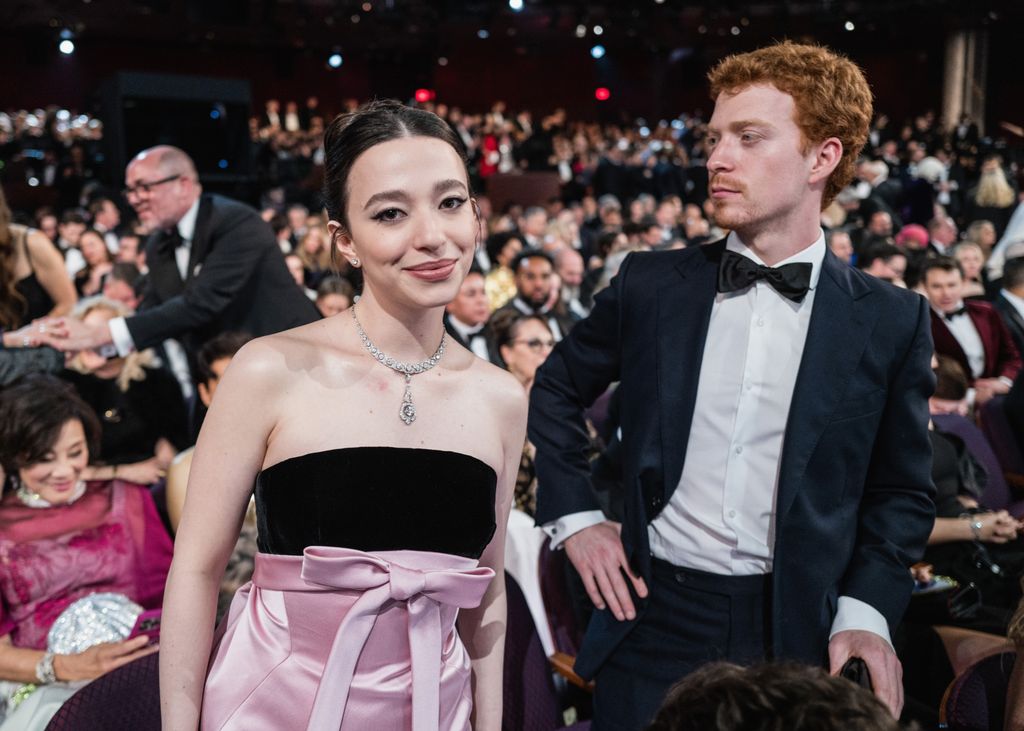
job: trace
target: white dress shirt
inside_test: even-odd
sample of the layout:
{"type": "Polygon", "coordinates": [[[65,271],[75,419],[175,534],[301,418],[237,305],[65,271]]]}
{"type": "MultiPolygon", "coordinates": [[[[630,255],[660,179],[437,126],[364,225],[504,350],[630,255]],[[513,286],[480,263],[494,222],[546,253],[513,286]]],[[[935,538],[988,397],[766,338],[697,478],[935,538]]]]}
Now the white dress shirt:
{"type": "MultiPolygon", "coordinates": [[[[752,575],[772,572],[775,535],[775,506],[784,435],[826,247],[823,232],[813,244],[778,264],[811,263],[810,291],[800,304],[783,297],[764,280],[736,292],[716,294],[708,328],[684,467],[678,484],[664,510],[647,526],[652,555],[675,565],[725,575],[752,575]]],[[[848,629],[869,630],[889,641],[887,622],[875,608],[851,597],[840,597],[831,634],[848,629]]],[[[544,526],[554,543],[604,519],[599,510],[569,515],[544,526]]],[[[725,247],[760,264],[765,264],[732,233],[725,247]]]]}
{"type": "MultiPolygon", "coordinates": [[[[948,320],[940,310],[935,310],[958,343],[966,355],[971,371],[972,378],[979,378],[984,371],[985,361],[985,355],[984,346],[976,327],[968,314],[964,311],[948,320]]],[[[964,304],[961,300],[953,310],[964,308],[964,304]]]]}
{"type": "Polygon", "coordinates": [[[512,298],[512,305],[520,312],[525,315],[532,315],[544,318],[548,325],[552,333],[553,339],[557,344],[563,337],[557,318],[550,314],[551,310],[550,308],[535,309],[519,296],[512,298]]]}
{"type": "Polygon", "coordinates": [[[471,326],[464,323],[449,313],[448,317],[450,325],[468,345],[469,349],[476,355],[485,360],[489,360],[489,354],[487,348],[486,338],[482,336],[476,338],[483,330],[486,323],[476,326],[471,326]]]}

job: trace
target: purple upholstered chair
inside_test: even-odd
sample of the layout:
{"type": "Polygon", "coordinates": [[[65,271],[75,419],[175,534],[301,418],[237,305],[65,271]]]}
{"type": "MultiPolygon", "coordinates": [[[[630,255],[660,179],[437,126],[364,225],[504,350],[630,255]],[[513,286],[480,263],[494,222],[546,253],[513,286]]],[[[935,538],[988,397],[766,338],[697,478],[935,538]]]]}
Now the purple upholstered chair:
{"type": "Polygon", "coordinates": [[[990,442],[997,457],[1002,465],[1004,471],[1024,475],[1024,457],[1021,453],[1019,443],[1007,418],[1005,410],[1005,396],[997,396],[981,406],[979,413],[979,422],[982,430],[990,442]]]}
{"type": "Polygon", "coordinates": [[[563,550],[552,551],[549,546],[549,542],[545,541],[541,547],[539,558],[539,573],[541,594],[555,646],[555,650],[574,657],[578,652],[582,639],[582,632],[577,622],[570,598],[567,581],[567,570],[568,558],[563,550]]]}
{"type": "Polygon", "coordinates": [[[951,683],[944,696],[940,710],[940,728],[956,731],[987,731],[994,729],[1001,731],[1004,725],[1005,709],[1009,679],[1016,657],[1015,652],[1004,652],[986,657],[966,670],[951,683]]]}
{"type": "Polygon", "coordinates": [[[586,731],[590,726],[589,720],[563,728],[561,716],[562,711],[550,666],[544,652],[526,600],[514,579],[506,572],[505,577],[507,604],[507,623],[504,661],[503,718],[502,731],[554,731],[565,728],[575,731],[586,731]]]}
{"type": "Polygon", "coordinates": [[[82,688],[68,699],[46,727],[46,731],[94,731],[100,729],[107,731],[161,731],[158,670],[158,653],[154,653],[118,668],[98,678],[82,688]]]}
{"type": "Polygon", "coordinates": [[[1015,501],[1004,476],[1004,468],[984,433],[968,419],[955,414],[932,415],[932,420],[939,431],[952,434],[962,439],[972,456],[980,462],[987,472],[988,484],[979,502],[986,508],[994,510],[1006,509],[1015,516],[1020,517],[1024,512],[1024,501],[1015,501]]]}

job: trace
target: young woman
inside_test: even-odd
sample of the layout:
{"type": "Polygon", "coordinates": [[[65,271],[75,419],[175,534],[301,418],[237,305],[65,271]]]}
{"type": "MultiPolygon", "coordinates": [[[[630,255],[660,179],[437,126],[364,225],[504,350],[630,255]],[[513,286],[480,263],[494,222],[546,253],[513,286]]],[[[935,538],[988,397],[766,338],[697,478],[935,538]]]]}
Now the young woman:
{"type": "Polygon", "coordinates": [[[382,101],[334,120],[325,136],[325,183],[332,241],[350,265],[363,269],[363,296],[350,312],[249,343],[236,355],[219,385],[196,449],[167,594],[162,632],[161,689],[164,728],[403,729],[500,729],[505,608],[502,576],[505,527],[525,432],[526,396],[515,379],[445,338],[442,317],[472,262],[478,227],[461,142],[438,116],[382,101]],[[260,549],[252,583],[238,591],[209,662],[217,588],[255,484],[260,549]]]}

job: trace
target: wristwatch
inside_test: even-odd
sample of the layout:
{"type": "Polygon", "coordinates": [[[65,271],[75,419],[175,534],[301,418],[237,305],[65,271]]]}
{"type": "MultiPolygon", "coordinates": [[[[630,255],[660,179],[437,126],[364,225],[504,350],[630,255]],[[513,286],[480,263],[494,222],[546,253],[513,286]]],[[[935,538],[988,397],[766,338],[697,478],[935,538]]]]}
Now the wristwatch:
{"type": "Polygon", "coordinates": [[[56,682],[56,675],[54,667],[54,662],[55,654],[47,650],[36,666],[36,679],[40,685],[44,685],[56,682]]]}
{"type": "Polygon", "coordinates": [[[971,529],[975,540],[980,541],[982,540],[981,531],[983,527],[983,524],[981,520],[973,520],[970,524],[971,529]]]}

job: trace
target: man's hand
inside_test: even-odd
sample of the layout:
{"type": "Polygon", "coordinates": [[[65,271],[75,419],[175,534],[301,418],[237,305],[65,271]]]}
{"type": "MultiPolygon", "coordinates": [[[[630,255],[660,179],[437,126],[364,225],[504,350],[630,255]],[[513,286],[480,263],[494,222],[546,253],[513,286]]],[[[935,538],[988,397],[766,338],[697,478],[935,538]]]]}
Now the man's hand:
{"type": "Polygon", "coordinates": [[[995,396],[1008,393],[1010,388],[1007,384],[998,378],[987,378],[983,379],[977,379],[974,384],[976,394],[975,401],[978,404],[983,404],[995,396]]]}
{"type": "Polygon", "coordinates": [[[853,657],[861,658],[866,664],[869,672],[874,693],[889,709],[895,718],[899,718],[903,705],[902,666],[890,644],[877,634],[862,630],[845,630],[835,634],[829,643],[830,672],[833,676],[838,675],[848,660],[853,657]]]}
{"type": "Polygon", "coordinates": [[[48,345],[64,352],[76,352],[82,350],[94,349],[112,343],[112,338],[109,327],[106,323],[98,323],[94,325],[89,325],[73,317],[51,318],[43,321],[38,330],[38,339],[40,344],[48,345]]]}
{"type": "Polygon", "coordinates": [[[628,576],[637,594],[646,598],[648,591],[643,579],[635,575],[627,561],[620,536],[621,525],[606,521],[581,530],[565,540],[564,547],[567,555],[580,575],[589,596],[596,608],[603,609],[607,605],[618,620],[635,619],[636,613],[627,585],[623,577],[623,572],[628,576]]]}

